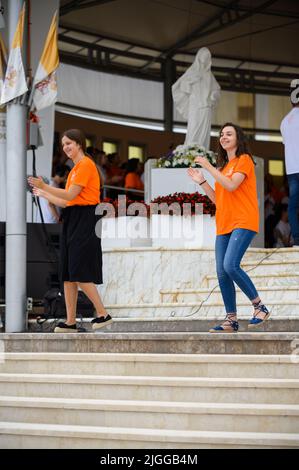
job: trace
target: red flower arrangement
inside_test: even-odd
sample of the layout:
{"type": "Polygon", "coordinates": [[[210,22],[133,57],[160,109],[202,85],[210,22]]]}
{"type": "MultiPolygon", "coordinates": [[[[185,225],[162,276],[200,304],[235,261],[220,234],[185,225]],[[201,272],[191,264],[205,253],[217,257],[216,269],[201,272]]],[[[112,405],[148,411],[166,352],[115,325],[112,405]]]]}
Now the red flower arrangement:
{"type": "Polygon", "coordinates": [[[135,216],[144,216],[148,217],[154,214],[181,215],[193,215],[199,213],[195,210],[197,204],[202,204],[203,208],[202,214],[215,215],[216,207],[207,196],[206,196],[196,192],[194,193],[176,193],[165,196],[158,197],[151,201],[150,206],[143,201],[135,201],[130,199],[126,196],[116,199],[106,198],[100,203],[102,215],[106,217],[135,216]]]}
{"type": "MultiPolygon", "coordinates": [[[[158,197],[151,201],[151,205],[154,203],[159,205],[165,203],[169,206],[174,203],[179,203],[179,211],[175,207],[171,212],[175,215],[183,215],[184,204],[188,204],[191,209],[191,215],[196,214],[195,210],[196,204],[203,204],[203,214],[209,214],[214,217],[216,210],[216,206],[210,200],[207,196],[197,192],[193,193],[183,193],[176,193],[165,196],[158,197]]],[[[158,212],[159,213],[163,213],[163,209],[158,212]]],[[[156,211],[151,213],[157,213],[156,211]]]]}
{"type": "Polygon", "coordinates": [[[131,216],[145,216],[150,217],[150,206],[146,204],[141,200],[137,200],[139,201],[129,199],[128,196],[121,195],[123,196],[119,199],[105,198],[101,201],[102,211],[104,210],[104,216],[110,217],[131,216]]]}

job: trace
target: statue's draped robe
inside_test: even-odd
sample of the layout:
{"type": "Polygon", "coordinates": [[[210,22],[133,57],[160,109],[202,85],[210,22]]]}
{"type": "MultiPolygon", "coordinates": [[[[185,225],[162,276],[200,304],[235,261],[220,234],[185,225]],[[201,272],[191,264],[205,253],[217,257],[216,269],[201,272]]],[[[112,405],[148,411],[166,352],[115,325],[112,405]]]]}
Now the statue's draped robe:
{"type": "Polygon", "coordinates": [[[189,68],[177,81],[172,88],[174,102],[178,111],[187,121],[187,132],[185,144],[196,143],[203,146],[209,150],[212,112],[218,101],[220,96],[220,87],[211,71],[211,56],[208,48],[201,48],[197,54],[194,62],[189,68]]]}

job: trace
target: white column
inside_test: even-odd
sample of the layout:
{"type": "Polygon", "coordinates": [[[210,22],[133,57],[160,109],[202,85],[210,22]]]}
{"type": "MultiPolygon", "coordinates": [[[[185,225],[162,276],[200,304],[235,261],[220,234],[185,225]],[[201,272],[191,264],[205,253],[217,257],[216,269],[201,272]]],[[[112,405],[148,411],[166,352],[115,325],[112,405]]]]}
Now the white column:
{"type": "MultiPolygon", "coordinates": [[[[5,326],[6,332],[21,332],[25,330],[26,326],[26,107],[19,104],[9,104],[7,107],[7,156],[6,167],[7,171],[6,202],[6,271],[5,275],[6,283],[6,293],[5,326]]],[[[16,28],[20,11],[24,0],[10,0],[8,3],[8,19],[9,45],[11,45],[16,28]]]]}
{"type": "Polygon", "coordinates": [[[4,222],[6,219],[6,202],[5,204],[6,198],[6,109],[2,109],[0,112],[0,222],[4,222]]]}

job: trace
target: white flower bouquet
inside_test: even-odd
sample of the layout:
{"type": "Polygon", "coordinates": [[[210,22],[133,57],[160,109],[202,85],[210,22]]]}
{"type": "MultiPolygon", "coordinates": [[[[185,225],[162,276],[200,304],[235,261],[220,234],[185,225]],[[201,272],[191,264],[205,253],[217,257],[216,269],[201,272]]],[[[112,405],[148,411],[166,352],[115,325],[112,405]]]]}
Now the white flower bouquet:
{"type": "Polygon", "coordinates": [[[211,164],[215,166],[216,162],[216,155],[213,151],[208,151],[203,147],[199,145],[194,143],[194,144],[183,145],[179,145],[170,155],[158,159],[157,166],[159,168],[183,168],[201,166],[194,161],[195,157],[200,156],[204,156],[209,160],[211,164]]]}

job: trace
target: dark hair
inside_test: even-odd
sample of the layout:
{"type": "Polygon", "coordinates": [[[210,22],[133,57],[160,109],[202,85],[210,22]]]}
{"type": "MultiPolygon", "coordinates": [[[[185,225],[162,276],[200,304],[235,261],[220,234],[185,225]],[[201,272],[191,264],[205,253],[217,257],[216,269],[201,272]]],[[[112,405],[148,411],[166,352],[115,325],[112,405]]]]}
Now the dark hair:
{"type": "Polygon", "coordinates": [[[284,212],[288,212],[288,204],[283,203],[282,205],[281,203],[280,210],[281,214],[284,212]]]}
{"type": "Polygon", "coordinates": [[[232,123],[228,122],[221,127],[219,134],[218,148],[216,164],[217,168],[222,169],[228,162],[228,158],[226,150],[221,146],[220,141],[220,137],[222,132],[225,127],[232,127],[235,129],[237,142],[236,157],[240,157],[241,155],[246,154],[250,156],[254,163],[251,152],[250,152],[248,144],[247,139],[241,127],[232,123]]]}
{"type": "Polygon", "coordinates": [[[64,131],[61,138],[66,137],[75,142],[81,147],[83,152],[86,153],[86,139],[84,133],[79,129],[71,129],[64,131]]]}
{"type": "Polygon", "coordinates": [[[92,146],[90,146],[86,148],[86,152],[90,157],[95,158],[96,154],[96,149],[92,146]]]}
{"type": "Polygon", "coordinates": [[[126,166],[126,173],[136,172],[138,166],[139,160],[138,158],[132,158],[128,160],[126,166]]]}
{"type": "Polygon", "coordinates": [[[68,166],[64,165],[57,165],[54,169],[54,173],[53,171],[54,176],[56,175],[60,177],[64,177],[70,170],[70,168],[68,166]]]}

